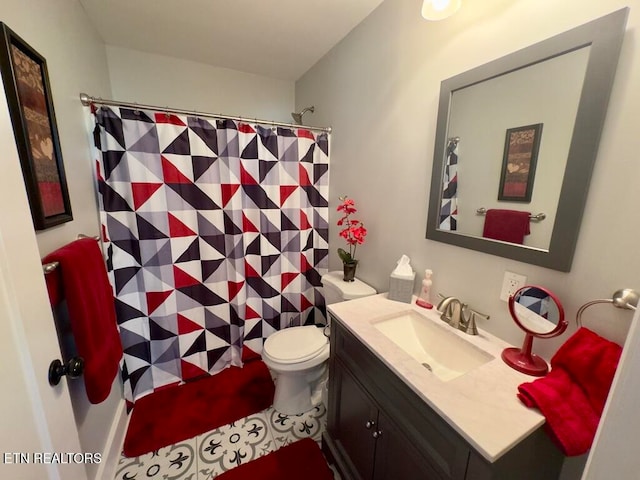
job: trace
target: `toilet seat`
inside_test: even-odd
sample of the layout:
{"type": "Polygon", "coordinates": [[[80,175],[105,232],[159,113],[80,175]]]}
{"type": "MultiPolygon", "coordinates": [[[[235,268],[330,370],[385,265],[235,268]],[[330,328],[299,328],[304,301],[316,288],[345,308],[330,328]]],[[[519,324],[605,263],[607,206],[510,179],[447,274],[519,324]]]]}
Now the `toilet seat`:
{"type": "Polygon", "coordinates": [[[269,336],[264,344],[263,350],[270,359],[282,364],[287,364],[300,363],[308,360],[320,354],[328,346],[328,340],[324,335],[321,329],[312,325],[308,326],[289,327],[276,332],[269,336]]]}

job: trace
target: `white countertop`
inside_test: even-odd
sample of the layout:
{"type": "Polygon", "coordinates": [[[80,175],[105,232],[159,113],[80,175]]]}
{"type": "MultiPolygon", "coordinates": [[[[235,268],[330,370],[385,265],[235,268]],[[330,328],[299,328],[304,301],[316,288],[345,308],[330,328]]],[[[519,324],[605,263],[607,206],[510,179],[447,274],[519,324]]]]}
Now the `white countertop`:
{"type": "Polygon", "coordinates": [[[538,410],[525,407],[516,397],[518,385],[537,378],[520,373],[506,365],[500,357],[503,348],[513,346],[480,329],[477,336],[469,335],[448,326],[439,318],[440,313],[434,309],[428,310],[411,304],[388,300],[384,294],[329,305],[328,309],[350,331],[398,376],[488,461],[494,462],[546,421],[538,410]],[[439,379],[372,325],[378,320],[411,310],[416,311],[431,321],[444,325],[460,337],[492,355],[494,359],[456,378],[445,382],[439,379]]]}

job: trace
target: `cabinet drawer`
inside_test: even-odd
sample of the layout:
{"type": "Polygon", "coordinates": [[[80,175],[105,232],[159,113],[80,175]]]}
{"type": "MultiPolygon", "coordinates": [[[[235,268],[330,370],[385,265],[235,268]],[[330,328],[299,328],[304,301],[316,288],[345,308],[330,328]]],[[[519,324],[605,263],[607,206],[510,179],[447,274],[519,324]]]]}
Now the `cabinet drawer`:
{"type": "Polygon", "coordinates": [[[452,479],[464,479],[470,450],[466,442],[443,421],[433,410],[366,347],[334,318],[332,322],[331,345],[332,353],[345,365],[362,384],[396,427],[416,448],[443,478],[452,479]]]}

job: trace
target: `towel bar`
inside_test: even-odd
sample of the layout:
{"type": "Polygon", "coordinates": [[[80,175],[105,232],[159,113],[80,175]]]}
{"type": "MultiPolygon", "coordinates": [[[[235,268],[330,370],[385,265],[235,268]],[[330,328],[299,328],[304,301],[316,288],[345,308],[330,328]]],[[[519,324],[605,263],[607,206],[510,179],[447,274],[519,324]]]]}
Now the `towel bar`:
{"type": "Polygon", "coordinates": [[[42,265],[44,275],[45,274],[48,274],[52,272],[59,266],[59,263],[60,262],[57,261],[48,263],[42,265]]]}
{"type": "MultiPolygon", "coordinates": [[[[534,215],[529,215],[530,220],[538,222],[543,220],[547,218],[545,213],[539,213],[534,215]]],[[[486,207],[481,207],[476,210],[476,214],[479,215],[485,215],[487,211],[486,207]]]]}
{"type": "Polygon", "coordinates": [[[92,238],[97,241],[101,240],[100,239],[100,236],[96,235],[95,236],[91,236],[83,234],[78,234],[76,239],[92,238]]]}
{"type": "Polygon", "coordinates": [[[593,305],[603,303],[611,303],[615,307],[636,311],[640,297],[639,293],[631,289],[616,290],[610,299],[599,299],[588,302],[581,306],[577,312],[576,317],[576,323],[580,328],[582,325],[582,314],[587,308],[593,305]]]}
{"type": "MultiPolygon", "coordinates": [[[[54,271],[59,265],[59,262],[55,261],[49,263],[43,264],[42,268],[45,275],[50,273],[54,271]]],[[[93,238],[94,240],[99,241],[100,237],[96,235],[97,236],[90,236],[83,234],[78,234],[77,239],[89,238],[93,238]]]]}

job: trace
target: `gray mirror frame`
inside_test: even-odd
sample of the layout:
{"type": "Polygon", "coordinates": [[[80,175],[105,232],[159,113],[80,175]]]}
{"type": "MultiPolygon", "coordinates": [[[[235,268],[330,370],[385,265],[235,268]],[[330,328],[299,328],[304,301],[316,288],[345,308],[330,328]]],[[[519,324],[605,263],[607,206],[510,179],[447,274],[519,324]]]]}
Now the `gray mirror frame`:
{"type": "Polygon", "coordinates": [[[625,30],[629,9],[625,7],[605,16],[445,80],[441,82],[427,224],[426,238],[486,253],[566,272],[570,271],[578,236],[590,181],[601,135],[625,30]],[[438,229],[442,183],[451,96],[455,91],[587,46],[591,47],[565,170],[573,172],[570,179],[566,174],[563,179],[556,217],[548,250],[470,236],[438,229]]]}

